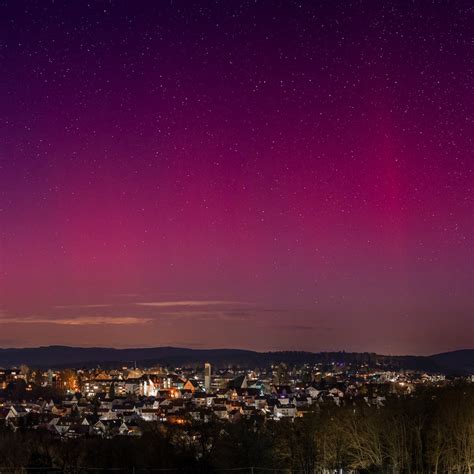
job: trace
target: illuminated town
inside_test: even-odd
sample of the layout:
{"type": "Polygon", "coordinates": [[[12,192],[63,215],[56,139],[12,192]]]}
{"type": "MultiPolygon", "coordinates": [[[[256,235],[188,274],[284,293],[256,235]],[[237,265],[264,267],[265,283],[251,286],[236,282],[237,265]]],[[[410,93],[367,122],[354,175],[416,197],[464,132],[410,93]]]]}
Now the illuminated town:
{"type": "MultiPolygon", "coordinates": [[[[272,420],[295,419],[328,405],[345,406],[361,400],[369,406],[383,406],[388,398],[408,397],[421,387],[444,387],[462,379],[411,371],[372,370],[366,366],[349,367],[332,364],[328,367],[307,365],[289,370],[285,364],[250,371],[232,368],[214,370],[207,362],[204,367],[167,369],[160,367],[148,368],[125,367],[111,370],[96,369],[82,370],[31,370],[27,367],[0,370],[0,423],[13,430],[24,428],[47,431],[58,437],[72,438],[84,436],[140,436],[144,422],[157,422],[165,424],[190,424],[194,422],[223,421],[231,423],[244,419],[259,418],[272,420]]],[[[464,381],[471,382],[471,377],[464,377],[464,381]]]]}

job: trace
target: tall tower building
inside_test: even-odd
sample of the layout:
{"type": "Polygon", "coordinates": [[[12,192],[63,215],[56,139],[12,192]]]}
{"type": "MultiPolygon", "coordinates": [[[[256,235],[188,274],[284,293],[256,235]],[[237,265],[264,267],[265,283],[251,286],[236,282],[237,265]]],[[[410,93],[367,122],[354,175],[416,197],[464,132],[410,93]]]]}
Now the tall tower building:
{"type": "Polygon", "coordinates": [[[204,387],[206,392],[210,392],[211,386],[211,364],[209,363],[205,363],[204,372],[204,387]]]}

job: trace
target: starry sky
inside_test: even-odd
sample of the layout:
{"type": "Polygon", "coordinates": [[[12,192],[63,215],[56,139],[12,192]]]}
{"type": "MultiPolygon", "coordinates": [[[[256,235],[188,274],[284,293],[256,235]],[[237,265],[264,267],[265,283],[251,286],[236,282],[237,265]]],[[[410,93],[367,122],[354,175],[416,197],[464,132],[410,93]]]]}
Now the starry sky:
{"type": "Polygon", "coordinates": [[[473,92],[470,2],[289,1],[42,1],[2,0],[0,12],[0,346],[68,345],[227,347],[272,350],[289,349],[374,351],[393,354],[427,354],[472,346],[473,322],[473,92]]]}

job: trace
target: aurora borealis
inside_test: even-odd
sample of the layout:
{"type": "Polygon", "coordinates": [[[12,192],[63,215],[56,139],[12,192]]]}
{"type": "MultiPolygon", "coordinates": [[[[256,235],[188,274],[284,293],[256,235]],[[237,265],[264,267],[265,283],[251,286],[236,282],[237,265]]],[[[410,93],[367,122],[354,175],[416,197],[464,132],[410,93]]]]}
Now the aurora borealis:
{"type": "Polygon", "coordinates": [[[255,349],[349,350],[423,354],[472,346],[473,322],[472,79],[472,50],[469,44],[472,9],[466,2],[402,2],[156,1],[66,2],[0,1],[0,346],[47,345],[237,347],[255,349]]]}

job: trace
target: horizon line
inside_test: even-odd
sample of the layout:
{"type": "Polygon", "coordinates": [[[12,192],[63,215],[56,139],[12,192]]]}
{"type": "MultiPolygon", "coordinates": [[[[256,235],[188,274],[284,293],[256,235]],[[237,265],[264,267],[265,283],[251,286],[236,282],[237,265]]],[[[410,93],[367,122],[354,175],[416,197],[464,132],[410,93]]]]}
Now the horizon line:
{"type": "Polygon", "coordinates": [[[349,351],[344,349],[334,350],[330,350],[312,351],[300,349],[260,350],[250,349],[235,347],[214,347],[210,348],[204,347],[197,348],[175,345],[146,346],[140,347],[135,346],[127,347],[94,346],[82,346],[55,344],[43,345],[16,347],[4,347],[0,346],[0,351],[15,350],[29,350],[40,349],[57,348],[80,349],[91,350],[95,349],[120,351],[133,350],[162,349],[175,349],[196,351],[200,352],[205,351],[240,351],[260,354],[271,353],[282,353],[295,352],[313,354],[329,354],[336,353],[359,354],[372,354],[391,357],[430,357],[443,354],[474,350],[474,347],[470,348],[466,347],[462,348],[427,354],[418,354],[402,353],[398,354],[382,353],[371,351],[349,351]]]}

